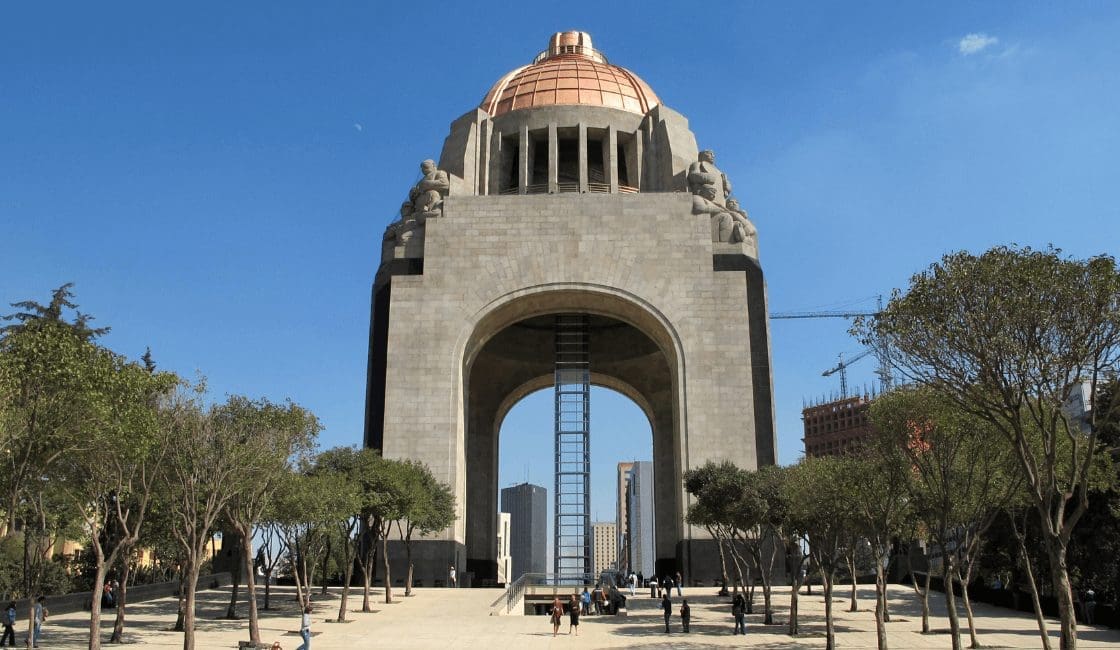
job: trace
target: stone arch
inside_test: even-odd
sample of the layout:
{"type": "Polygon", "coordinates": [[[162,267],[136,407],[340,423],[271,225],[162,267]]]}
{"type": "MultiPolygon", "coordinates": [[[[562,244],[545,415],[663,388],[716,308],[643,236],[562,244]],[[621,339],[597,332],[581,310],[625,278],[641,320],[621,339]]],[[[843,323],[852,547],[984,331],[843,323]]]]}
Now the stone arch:
{"type": "Polygon", "coordinates": [[[494,300],[471,319],[461,339],[460,380],[464,427],[461,440],[465,461],[462,477],[466,499],[464,535],[467,567],[479,581],[495,577],[495,537],[497,502],[498,437],[501,423],[511,407],[529,393],[552,385],[551,314],[584,313],[591,316],[592,383],[610,388],[633,400],[648,417],[652,433],[655,475],[656,551],[659,565],[675,566],[678,546],[686,534],[684,521],[685,501],[680,479],[688,461],[683,392],[684,356],[675,328],[661,313],[640,298],[611,287],[587,284],[552,284],[523,288],[494,300]]]}

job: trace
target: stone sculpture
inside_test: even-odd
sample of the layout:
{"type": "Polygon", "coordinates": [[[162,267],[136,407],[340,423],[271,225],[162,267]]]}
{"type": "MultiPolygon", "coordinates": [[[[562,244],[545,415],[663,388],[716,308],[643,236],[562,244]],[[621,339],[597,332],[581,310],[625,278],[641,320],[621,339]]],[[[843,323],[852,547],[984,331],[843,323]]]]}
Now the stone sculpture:
{"type": "Polygon", "coordinates": [[[713,242],[743,242],[756,235],[756,231],[744,211],[740,209],[737,201],[729,197],[731,185],[726,176],[715,165],[714,153],[710,149],[699,153],[697,162],[690,164],[687,178],[689,190],[693,193],[692,214],[710,214],[713,242]]]}
{"type": "Polygon", "coordinates": [[[715,156],[713,150],[704,150],[699,153],[698,160],[690,165],[687,177],[688,187],[691,193],[695,195],[699,194],[702,187],[711,186],[715,191],[715,198],[710,200],[720,206],[724,206],[727,198],[732,190],[731,184],[725,175],[715,166],[715,156]]]}
{"type": "Polygon", "coordinates": [[[421,163],[422,178],[410,189],[408,200],[402,203],[399,211],[400,219],[389,225],[384,233],[383,240],[387,249],[397,245],[405,245],[416,237],[418,242],[422,237],[422,228],[426,219],[441,216],[443,201],[450,186],[448,175],[445,171],[439,170],[433,160],[428,159],[421,163]]]}
{"type": "Polygon", "coordinates": [[[433,160],[428,159],[421,163],[421,169],[423,176],[410,191],[409,199],[412,203],[412,214],[421,225],[426,218],[437,217],[442,213],[442,204],[450,186],[448,175],[445,171],[439,170],[433,160]]]}

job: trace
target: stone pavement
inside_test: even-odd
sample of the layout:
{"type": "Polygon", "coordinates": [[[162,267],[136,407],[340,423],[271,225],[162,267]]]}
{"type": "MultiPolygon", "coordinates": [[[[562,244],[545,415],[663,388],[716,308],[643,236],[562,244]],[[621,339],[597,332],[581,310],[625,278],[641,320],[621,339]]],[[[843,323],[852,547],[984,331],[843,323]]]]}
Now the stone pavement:
{"type": "MultiPolygon", "coordinates": [[[[672,633],[665,635],[658,601],[640,595],[630,599],[629,616],[581,617],[580,636],[569,635],[566,616],[559,637],[553,639],[548,619],[542,616],[488,616],[489,606],[502,594],[501,590],[421,588],[410,598],[401,597],[403,590],[394,589],[395,604],[373,603],[374,613],[349,613],[350,623],[326,623],[324,619],[336,617],[340,600],[336,589],[326,596],[315,596],[314,650],[354,650],[362,648],[514,649],[545,648],[714,648],[734,646],[760,648],[823,648],[823,600],[818,591],[800,598],[802,635],[794,639],[785,634],[789,593],[784,588],[776,591],[774,607],[780,625],[762,626],[760,613],[748,616],[748,635],[732,636],[729,600],[715,597],[713,588],[692,588],[684,590],[692,611],[691,634],[681,633],[678,598],[674,598],[672,633]]],[[[920,635],[920,608],[909,587],[891,586],[890,596],[893,621],[888,624],[888,643],[894,649],[950,648],[942,594],[930,594],[934,610],[931,635],[920,635]]],[[[129,606],[126,643],[143,648],[181,648],[183,634],[167,631],[175,619],[175,600],[168,598],[129,606]]],[[[976,607],[981,644],[988,648],[1036,648],[1041,645],[1033,618],[979,603],[976,607]]],[[[247,621],[222,621],[229,588],[199,593],[197,648],[201,649],[236,648],[239,640],[247,639],[247,621]]],[[[875,648],[873,586],[860,586],[859,612],[848,612],[847,588],[839,591],[834,602],[838,648],[875,648]]],[[[279,641],[284,650],[292,650],[299,645],[297,608],[291,588],[274,588],[272,610],[262,613],[262,642],[279,641]]],[[[78,648],[87,646],[88,612],[51,616],[44,628],[42,648],[78,648]]],[[[1120,648],[1120,631],[1081,626],[1080,648],[1120,648]]],[[[360,592],[350,598],[348,610],[361,609],[360,592]]],[[[1052,621],[1051,632],[1057,649],[1057,621],[1052,621]]],[[[104,627],[106,640],[113,621],[110,617],[104,627]]],[[[243,600],[238,611],[246,612],[243,600]]]]}

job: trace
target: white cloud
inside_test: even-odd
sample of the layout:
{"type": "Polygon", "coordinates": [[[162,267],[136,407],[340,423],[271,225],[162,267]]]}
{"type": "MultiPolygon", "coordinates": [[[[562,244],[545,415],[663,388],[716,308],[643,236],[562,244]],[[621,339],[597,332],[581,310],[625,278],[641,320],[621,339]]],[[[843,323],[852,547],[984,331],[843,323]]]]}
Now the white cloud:
{"type": "Polygon", "coordinates": [[[354,123],[353,126],[358,132],[362,132],[363,130],[363,125],[360,123],[354,123]]]}
{"type": "Polygon", "coordinates": [[[970,33],[959,40],[958,47],[959,53],[966,56],[978,53],[987,48],[999,42],[998,38],[982,33],[970,33]]]}

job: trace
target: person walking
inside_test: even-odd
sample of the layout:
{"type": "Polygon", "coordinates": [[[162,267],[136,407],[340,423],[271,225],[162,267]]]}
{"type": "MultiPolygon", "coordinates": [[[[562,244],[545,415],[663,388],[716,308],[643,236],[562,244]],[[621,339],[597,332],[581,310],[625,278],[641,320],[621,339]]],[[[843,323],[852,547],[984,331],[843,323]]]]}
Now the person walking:
{"type": "Polygon", "coordinates": [[[682,605],[680,611],[680,613],[684,633],[689,633],[690,615],[690,609],[687,600],[682,600],[682,605]]]}
{"type": "Polygon", "coordinates": [[[4,629],[3,634],[0,638],[0,646],[7,645],[11,647],[15,647],[15,639],[14,628],[17,616],[17,610],[15,601],[10,601],[3,615],[2,621],[4,629]]]}
{"type": "Polygon", "coordinates": [[[574,629],[576,637],[579,633],[578,627],[581,610],[580,603],[577,594],[572,594],[569,604],[569,618],[570,620],[569,635],[571,635],[574,629]]]}
{"type": "Polygon", "coordinates": [[[550,611],[551,617],[551,621],[553,628],[553,637],[557,636],[560,625],[563,612],[563,606],[559,598],[560,597],[555,597],[550,611]]]}
{"type": "Polygon", "coordinates": [[[734,628],[733,635],[740,634],[745,635],[745,602],[741,593],[737,592],[734,597],[732,603],[732,612],[734,619],[734,628]]]}
{"type": "Polygon", "coordinates": [[[665,589],[661,604],[663,612],[665,627],[665,633],[670,633],[670,622],[672,614],[672,604],[669,591],[665,589]]]}
{"type": "Polygon", "coordinates": [[[311,622],[312,606],[309,604],[304,608],[301,620],[300,633],[303,643],[295,649],[297,650],[311,650],[311,622]]]}
{"type": "Polygon", "coordinates": [[[652,598],[659,598],[660,594],[658,588],[657,580],[656,576],[652,576],[649,580],[650,596],[652,598]]]}
{"type": "Polygon", "coordinates": [[[662,588],[667,594],[671,596],[673,588],[673,579],[670,575],[666,574],[661,581],[662,588]]]}
{"type": "Polygon", "coordinates": [[[584,615],[590,615],[591,597],[586,587],[584,587],[583,591],[580,596],[581,605],[582,611],[580,612],[584,615]]]}
{"type": "Polygon", "coordinates": [[[635,573],[631,572],[629,576],[629,588],[631,596],[635,596],[636,592],[637,581],[637,577],[635,573]]]}
{"type": "Polygon", "coordinates": [[[678,571],[676,574],[676,585],[678,597],[683,597],[682,588],[682,583],[683,579],[682,574],[678,571]]]}
{"type": "Polygon", "coordinates": [[[42,631],[42,627],[49,613],[45,605],[46,600],[44,596],[39,596],[36,601],[33,612],[34,632],[33,631],[32,647],[37,647],[41,639],[42,631]]]}
{"type": "Polygon", "coordinates": [[[449,587],[454,588],[457,586],[456,575],[456,569],[454,565],[450,565],[449,570],[449,587]]]}

